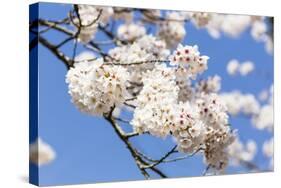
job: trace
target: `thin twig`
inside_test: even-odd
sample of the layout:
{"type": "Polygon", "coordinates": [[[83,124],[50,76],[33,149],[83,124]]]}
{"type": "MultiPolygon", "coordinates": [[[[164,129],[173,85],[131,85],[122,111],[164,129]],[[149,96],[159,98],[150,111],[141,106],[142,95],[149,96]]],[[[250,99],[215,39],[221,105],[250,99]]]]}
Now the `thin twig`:
{"type": "Polygon", "coordinates": [[[156,166],[160,164],[161,163],[172,154],[174,153],[177,147],[177,145],[174,146],[174,147],[161,158],[156,162],[146,167],[147,168],[155,167],[156,166]]]}
{"type": "Polygon", "coordinates": [[[170,61],[168,60],[149,60],[139,61],[128,63],[118,63],[119,60],[115,60],[118,62],[113,62],[107,63],[105,64],[112,65],[126,66],[139,65],[140,65],[148,63],[167,63],[170,61]]]}

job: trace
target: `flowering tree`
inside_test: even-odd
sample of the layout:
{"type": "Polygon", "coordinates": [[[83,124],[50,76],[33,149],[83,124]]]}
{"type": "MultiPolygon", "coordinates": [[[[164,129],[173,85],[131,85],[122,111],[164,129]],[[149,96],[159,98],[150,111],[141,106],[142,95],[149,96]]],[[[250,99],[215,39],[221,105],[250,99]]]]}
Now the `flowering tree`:
{"type": "MultiPolygon", "coordinates": [[[[38,35],[39,43],[45,47],[63,63],[67,70],[66,81],[73,104],[82,112],[95,116],[100,116],[106,119],[120,139],[128,149],[138,168],[145,178],[150,178],[152,172],[164,178],[168,176],[158,168],[158,164],[164,164],[178,161],[196,155],[203,155],[206,168],[204,173],[223,173],[225,168],[230,164],[242,165],[252,170],[258,171],[259,167],[251,162],[256,151],[256,143],[250,140],[245,146],[239,139],[238,135],[229,122],[229,115],[247,115],[259,129],[273,130],[273,101],[272,92],[264,91],[263,98],[269,102],[262,107],[253,95],[237,92],[219,93],[221,78],[217,75],[203,79],[198,79],[198,75],[204,74],[208,67],[209,56],[201,54],[197,45],[191,46],[182,42],[186,35],[186,24],[190,23],[198,29],[206,29],[212,38],[218,38],[222,35],[236,38],[249,27],[254,39],[265,44],[265,49],[271,54],[273,43],[271,25],[271,21],[259,16],[229,15],[213,13],[150,10],[127,8],[116,8],[85,5],[74,5],[72,10],[61,20],[52,20],[38,19],[30,24],[30,31],[38,35]],[[132,144],[131,139],[144,134],[161,138],[172,137],[175,142],[174,146],[159,159],[155,159],[144,153],[132,144]],[[44,37],[44,33],[52,31],[52,29],[66,36],[66,40],[58,41],[54,44],[44,37]],[[73,52],[70,56],[62,52],[61,47],[73,41],[73,52]],[[132,114],[132,119],[125,119],[120,116],[120,111],[126,111],[132,114]],[[121,124],[129,124],[132,128],[131,132],[124,131],[121,124]],[[87,52],[77,55],[77,47],[83,47],[87,52]],[[101,40],[95,36],[99,33],[103,33],[107,39],[101,40]],[[118,19],[123,23],[115,30],[115,23],[118,19]],[[174,153],[180,153],[181,157],[173,157],[174,153]],[[156,28],[156,31],[149,31],[150,27],[156,28]],[[110,46],[106,51],[104,45],[110,46]]],[[[230,75],[247,75],[255,68],[252,62],[239,62],[235,59],[229,62],[227,69],[230,75]]],[[[273,141],[265,142],[264,151],[268,157],[272,157],[273,153],[272,149],[273,141]]],[[[30,50],[37,44],[37,37],[30,44],[30,50]]],[[[45,152],[45,159],[54,159],[54,150],[51,157],[45,152]]]]}

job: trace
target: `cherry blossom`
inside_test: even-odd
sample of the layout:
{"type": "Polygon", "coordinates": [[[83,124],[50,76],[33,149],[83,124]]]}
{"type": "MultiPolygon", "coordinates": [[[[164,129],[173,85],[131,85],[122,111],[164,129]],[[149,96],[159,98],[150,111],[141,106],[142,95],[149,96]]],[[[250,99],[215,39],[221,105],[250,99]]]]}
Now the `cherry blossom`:
{"type": "Polygon", "coordinates": [[[56,154],[54,150],[50,145],[45,142],[40,138],[36,138],[38,139],[34,142],[30,144],[30,152],[29,157],[31,162],[39,166],[43,165],[48,164],[54,160],[56,156],[56,154]]]}

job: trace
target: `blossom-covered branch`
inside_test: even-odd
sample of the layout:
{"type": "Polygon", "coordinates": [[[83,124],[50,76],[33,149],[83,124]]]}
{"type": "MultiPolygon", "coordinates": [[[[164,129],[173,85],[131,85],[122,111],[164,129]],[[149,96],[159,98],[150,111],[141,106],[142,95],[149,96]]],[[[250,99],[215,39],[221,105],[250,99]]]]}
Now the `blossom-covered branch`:
{"type": "MultiPolygon", "coordinates": [[[[251,28],[251,34],[254,39],[266,43],[266,49],[270,52],[272,48],[272,41],[266,32],[265,22],[263,17],[241,16],[207,13],[176,11],[168,11],[164,13],[157,10],[150,10],[104,7],[85,5],[74,5],[66,18],[58,21],[45,20],[41,18],[30,24],[30,30],[37,34],[39,42],[61,61],[67,67],[66,81],[73,104],[82,112],[95,116],[103,117],[112,127],[117,136],[125,145],[143,176],[147,179],[151,177],[151,171],[163,178],[168,176],[158,168],[160,164],[166,164],[186,159],[195,155],[202,155],[206,168],[205,174],[211,170],[216,173],[223,173],[228,165],[233,163],[241,165],[253,170],[260,169],[251,162],[256,151],[256,146],[250,141],[245,147],[240,141],[235,130],[229,124],[229,114],[234,115],[241,111],[252,115],[253,120],[258,127],[272,126],[270,120],[262,124],[263,114],[259,112],[260,107],[252,97],[247,96],[247,100],[237,97],[244,102],[233,104],[232,97],[225,93],[219,93],[221,86],[221,78],[217,75],[211,76],[205,79],[197,79],[208,70],[209,57],[201,54],[197,45],[183,44],[186,36],[186,24],[191,24],[200,29],[206,29],[211,37],[218,38],[223,34],[235,38],[248,28],[251,28]],[[154,159],[148,155],[143,153],[131,143],[131,138],[139,136],[143,134],[163,138],[172,138],[175,143],[174,147],[168,151],[159,159],[154,159]],[[64,39],[53,44],[43,35],[52,30],[63,33],[64,39]],[[62,47],[73,41],[72,54],[63,53],[62,47]],[[131,113],[132,119],[123,118],[114,111],[121,110],[131,113]],[[119,124],[127,124],[132,128],[132,132],[125,132],[119,124]],[[149,33],[147,28],[153,23],[157,29],[154,33],[149,33]],[[88,52],[79,55],[75,55],[78,47],[88,52]],[[120,25],[115,29],[114,22],[121,19],[120,25]],[[135,12],[140,13],[140,18],[135,18],[135,12]],[[98,36],[103,36],[104,41],[97,40],[98,36]],[[174,152],[182,155],[173,158],[174,152]]],[[[238,71],[242,75],[248,75],[254,68],[250,62],[239,63],[235,61],[230,64],[227,69],[234,76],[238,71]]],[[[268,108],[264,107],[264,113],[270,113],[268,108]]],[[[270,155],[270,149],[264,149],[270,155]]],[[[200,45],[200,49],[205,47],[200,45]]]]}

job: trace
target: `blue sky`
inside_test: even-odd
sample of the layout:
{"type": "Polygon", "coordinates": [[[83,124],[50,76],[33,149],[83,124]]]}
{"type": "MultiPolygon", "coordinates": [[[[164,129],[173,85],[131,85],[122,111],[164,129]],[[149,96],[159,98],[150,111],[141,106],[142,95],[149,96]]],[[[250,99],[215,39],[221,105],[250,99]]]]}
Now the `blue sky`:
{"type": "MultiPolygon", "coordinates": [[[[119,139],[111,127],[104,119],[97,117],[93,117],[82,113],[72,104],[65,81],[66,70],[63,64],[45,48],[40,45],[39,50],[39,131],[38,133],[41,138],[48,143],[55,149],[57,156],[55,160],[50,164],[40,167],[39,172],[39,177],[40,185],[49,185],[68,184],[89,183],[113,181],[139,180],[144,179],[123,143],[119,139]]],[[[202,76],[202,78],[216,74],[222,77],[222,91],[240,90],[243,92],[252,93],[257,96],[260,91],[269,87],[273,82],[273,57],[265,52],[263,43],[258,43],[252,39],[248,30],[237,39],[233,39],[224,36],[219,39],[212,39],[205,30],[199,30],[194,28],[191,24],[187,24],[186,27],[187,34],[182,44],[192,45],[197,44],[201,53],[210,57],[209,64],[209,68],[202,76]],[[254,62],[256,67],[255,71],[245,77],[238,76],[234,77],[229,76],[226,71],[226,63],[234,57],[240,61],[250,60],[254,62]]],[[[229,118],[234,129],[238,129],[241,140],[245,141],[249,139],[254,139],[260,148],[254,161],[261,169],[265,169],[268,165],[269,160],[263,156],[260,147],[264,141],[273,135],[265,131],[258,131],[252,126],[249,120],[242,117],[229,118]]],[[[205,168],[200,155],[173,163],[165,164],[158,166],[170,177],[200,176],[205,168]]],[[[163,140],[149,136],[142,136],[133,140],[133,144],[142,151],[155,158],[160,157],[174,145],[173,141],[169,138],[163,140]]],[[[66,17],[72,6],[68,5],[43,3],[40,6],[40,18],[55,20],[61,19],[66,17]]],[[[67,37],[55,31],[51,31],[43,35],[49,40],[55,44],[67,37]]],[[[62,48],[65,53],[71,56],[74,42],[70,42],[62,48]]],[[[235,173],[248,172],[244,168],[231,167],[227,169],[227,173],[235,173]]],[[[99,33],[95,37],[100,41],[106,37],[99,33]]],[[[83,50],[79,45],[77,54],[83,50]]],[[[123,125],[127,130],[129,125],[123,125]]],[[[103,49],[107,50],[108,46],[103,49]]],[[[35,140],[35,136],[31,139],[35,140]]]]}

